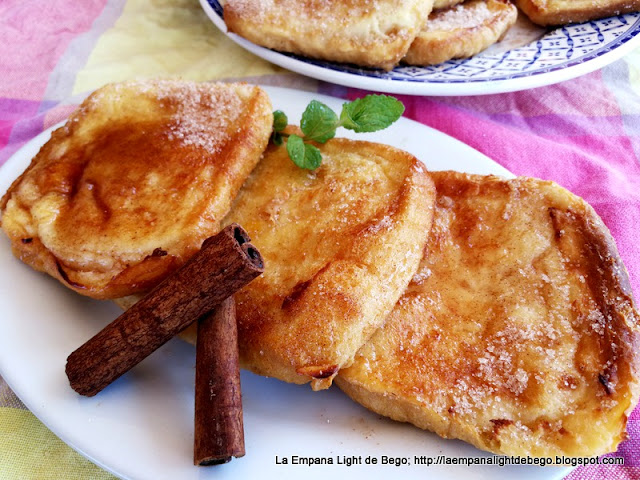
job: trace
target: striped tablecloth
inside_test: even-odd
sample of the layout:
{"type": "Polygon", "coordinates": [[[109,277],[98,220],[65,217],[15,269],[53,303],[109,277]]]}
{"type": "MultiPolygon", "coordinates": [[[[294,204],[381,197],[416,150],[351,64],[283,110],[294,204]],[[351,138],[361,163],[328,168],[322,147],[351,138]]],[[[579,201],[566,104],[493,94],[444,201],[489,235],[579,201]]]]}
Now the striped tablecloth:
{"type": "MultiPolygon", "coordinates": [[[[78,96],[108,82],[140,77],[177,76],[190,80],[241,79],[252,82],[316,91],[350,99],[365,92],[319,82],[289,73],[242,50],[217,31],[203,13],[197,0],[86,0],[80,3],[67,0],[2,0],[0,10],[0,165],[39,132],[66,117],[77,103],[78,96]]],[[[556,181],[591,203],[611,230],[629,272],[634,292],[640,292],[640,49],[602,70],[564,83],[523,92],[476,97],[399,97],[405,103],[407,116],[446,133],[474,147],[518,175],[527,175],[556,181]]],[[[0,479],[77,479],[113,477],[71,450],[32,415],[0,377],[0,479]]],[[[625,466],[595,466],[578,468],[567,477],[571,480],[612,478],[621,479],[640,478],[640,409],[636,409],[628,422],[629,439],[621,445],[617,455],[625,458],[625,466]]]]}

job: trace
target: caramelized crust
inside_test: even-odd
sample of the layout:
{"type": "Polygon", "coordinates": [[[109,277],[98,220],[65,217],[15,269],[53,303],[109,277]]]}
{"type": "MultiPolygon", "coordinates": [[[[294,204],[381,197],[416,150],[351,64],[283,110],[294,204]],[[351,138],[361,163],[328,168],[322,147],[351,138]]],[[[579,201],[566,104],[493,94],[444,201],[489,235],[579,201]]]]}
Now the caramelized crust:
{"type": "Polygon", "coordinates": [[[484,450],[511,455],[552,456],[556,455],[589,456],[614,451],[625,435],[626,418],[638,402],[640,330],[627,275],[608,230],[589,204],[553,183],[527,178],[508,180],[449,172],[434,172],[437,196],[433,226],[419,270],[384,325],[357,354],[353,366],[340,372],[335,382],[355,400],[379,413],[434,431],[444,437],[462,439],[484,450]]]}
{"type": "Polygon", "coordinates": [[[235,295],[241,365],[257,373],[296,383],[312,382],[315,389],[328,387],[338,370],[351,362],[355,353],[381,324],[393,307],[417,268],[425,241],[423,232],[430,227],[434,194],[433,185],[421,163],[409,154],[384,145],[335,138],[319,147],[324,158],[321,167],[314,171],[303,170],[292,163],[284,147],[269,147],[263,159],[244,185],[223,224],[237,222],[246,229],[265,261],[265,273],[235,295]]]}
{"type": "Polygon", "coordinates": [[[323,59],[391,70],[405,54],[432,8],[433,0],[227,0],[224,7],[224,19],[229,31],[237,34],[256,44],[277,50],[323,59]]]}
{"type": "Polygon", "coordinates": [[[236,193],[258,161],[270,135],[272,117],[269,99],[259,88],[247,85],[201,84],[172,81],[142,81],[107,85],[89,96],[42,148],[26,171],[15,181],[2,200],[2,227],[11,240],[14,254],[33,267],[48,273],[79,293],[96,298],[114,298],[149,289],[198,251],[203,240],[216,232],[236,193]]]}
{"type": "Polygon", "coordinates": [[[640,0],[516,0],[516,5],[535,23],[542,26],[563,25],[561,24],[584,22],[601,18],[633,12],[640,11],[640,0]]]}
{"type": "Polygon", "coordinates": [[[415,65],[432,65],[441,63],[454,58],[466,58],[481,52],[501,39],[517,19],[517,8],[507,0],[470,0],[456,6],[432,12],[424,26],[412,44],[402,62],[415,65]]]}

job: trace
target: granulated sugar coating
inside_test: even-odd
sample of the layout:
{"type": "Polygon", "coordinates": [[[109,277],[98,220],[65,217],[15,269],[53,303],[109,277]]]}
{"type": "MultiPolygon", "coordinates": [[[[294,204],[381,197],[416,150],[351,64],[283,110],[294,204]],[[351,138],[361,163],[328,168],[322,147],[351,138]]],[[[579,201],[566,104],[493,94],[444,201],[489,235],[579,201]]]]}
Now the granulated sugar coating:
{"type": "MultiPolygon", "coordinates": [[[[248,85],[238,85],[232,88],[224,84],[213,84],[152,79],[154,80],[137,80],[114,85],[115,96],[111,99],[114,103],[119,101],[119,93],[136,89],[140,95],[148,96],[169,112],[170,118],[167,134],[169,140],[178,139],[182,145],[201,148],[210,153],[218,152],[223,142],[229,138],[229,127],[234,125],[242,111],[244,103],[256,88],[248,85]]],[[[102,95],[98,95],[92,100],[99,103],[102,99],[102,95]]]]}
{"type": "Polygon", "coordinates": [[[356,355],[353,365],[339,373],[336,383],[355,400],[381,414],[425,428],[449,438],[458,438],[495,453],[527,456],[593,456],[613,451],[625,436],[626,418],[639,399],[640,330],[626,273],[606,227],[587,203],[553,183],[524,178],[509,180],[450,172],[431,172],[437,191],[434,221],[419,269],[384,325],[356,355]]]}
{"type": "Polygon", "coordinates": [[[39,270],[45,271],[79,293],[96,298],[115,298],[149,290],[198,251],[204,239],[216,233],[238,190],[261,156],[270,136],[273,116],[268,96],[260,88],[241,84],[207,84],[162,80],[109,84],[90,95],[62,127],[54,132],[33,161],[33,165],[12,187],[3,200],[3,228],[11,239],[16,255],[39,270]]]}
{"type": "Polygon", "coordinates": [[[433,13],[428,20],[423,28],[423,31],[450,30],[465,28],[472,28],[482,24],[493,17],[496,14],[488,8],[486,2],[474,2],[471,7],[464,4],[460,4],[454,7],[433,13]]]}
{"type": "Polygon", "coordinates": [[[383,1],[371,0],[254,0],[230,0],[224,3],[228,4],[241,15],[255,17],[256,20],[264,20],[276,9],[286,9],[293,19],[318,19],[326,23],[317,26],[325,29],[330,26],[330,22],[345,22],[345,16],[340,17],[336,16],[332,19],[327,15],[339,9],[345,9],[347,17],[355,17],[368,16],[384,10],[389,6],[400,9],[407,3],[402,0],[389,0],[383,1]]]}

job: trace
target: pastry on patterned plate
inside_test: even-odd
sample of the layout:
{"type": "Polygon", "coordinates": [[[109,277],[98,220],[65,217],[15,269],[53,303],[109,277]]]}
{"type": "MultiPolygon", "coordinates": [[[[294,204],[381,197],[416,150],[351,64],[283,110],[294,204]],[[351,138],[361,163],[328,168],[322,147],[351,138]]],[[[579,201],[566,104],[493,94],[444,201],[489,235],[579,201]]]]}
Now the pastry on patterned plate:
{"type": "Polygon", "coordinates": [[[226,0],[224,7],[224,19],[229,31],[237,34],[258,45],[277,50],[305,55],[310,57],[390,70],[402,59],[430,12],[433,4],[432,0],[235,0],[226,0]]]}
{"type": "Polygon", "coordinates": [[[507,0],[470,0],[461,4],[442,10],[433,11],[404,58],[403,63],[415,65],[435,65],[451,59],[469,57],[478,53],[500,40],[515,22],[517,17],[517,8],[507,0]]]}
{"type": "Polygon", "coordinates": [[[583,200],[551,182],[527,178],[504,179],[451,172],[433,172],[437,195],[433,225],[419,270],[387,320],[358,353],[352,366],[341,371],[335,381],[352,398],[378,413],[428,429],[444,437],[462,439],[482,449],[502,454],[525,456],[589,456],[612,452],[624,438],[627,418],[639,400],[640,326],[627,275],[609,232],[595,212],[583,200]]]}

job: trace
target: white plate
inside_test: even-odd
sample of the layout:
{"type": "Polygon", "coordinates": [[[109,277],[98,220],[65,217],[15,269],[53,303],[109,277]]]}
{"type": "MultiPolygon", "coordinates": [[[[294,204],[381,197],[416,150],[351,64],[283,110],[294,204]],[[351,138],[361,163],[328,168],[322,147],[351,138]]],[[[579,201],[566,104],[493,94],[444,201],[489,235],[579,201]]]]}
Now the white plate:
{"type": "MultiPolygon", "coordinates": [[[[405,479],[423,478],[427,475],[439,478],[513,478],[542,479],[561,478],[567,469],[532,467],[395,466],[365,465],[302,466],[276,464],[276,459],[295,456],[332,457],[335,463],[340,456],[370,456],[382,461],[382,456],[405,457],[442,455],[484,457],[491,456],[459,441],[445,440],[411,426],[384,419],[353,403],[336,388],[316,393],[307,386],[297,386],[243,372],[242,381],[247,456],[222,466],[202,468],[192,466],[193,422],[194,347],[174,339],[94,398],[82,398],[69,387],[64,368],[67,355],[120,314],[115,304],[87,299],[68,290],[58,282],[26,266],[12,256],[8,240],[1,234],[0,248],[0,373],[32,412],[63,440],[91,460],[122,478],[196,480],[238,478],[325,478],[329,475],[378,478],[401,473],[405,479]]],[[[413,121],[402,119],[389,129],[376,134],[357,135],[403,148],[421,158],[430,169],[454,169],[475,173],[511,174],[483,155],[458,141],[413,121]]],[[[266,88],[275,107],[289,113],[292,122],[297,122],[305,106],[314,97],[338,110],[342,103],[337,99],[293,90],[266,88]]],[[[0,192],[4,192],[50,136],[50,129],[34,139],[12,157],[0,171],[0,192]]]]}
{"type": "Polygon", "coordinates": [[[547,30],[535,26],[520,13],[518,21],[501,42],[491,47],[483,53],[468,59],[446,61],[440,65],[425,67],[405,66],[397,67],[390,72],[312,59],[263,48],[232,33],[228,33],[222,17],[222,2],[215,0],[200,0],[201,6],[215,25],[237,44],[260,57],[282,67],[304,75],[329,82],[356,88],[399,94],[445,96],[476,95],[517,91],[556,83],[589,73],[610,64],[640,44],[640,13],[633,13],[547,30]]]}

